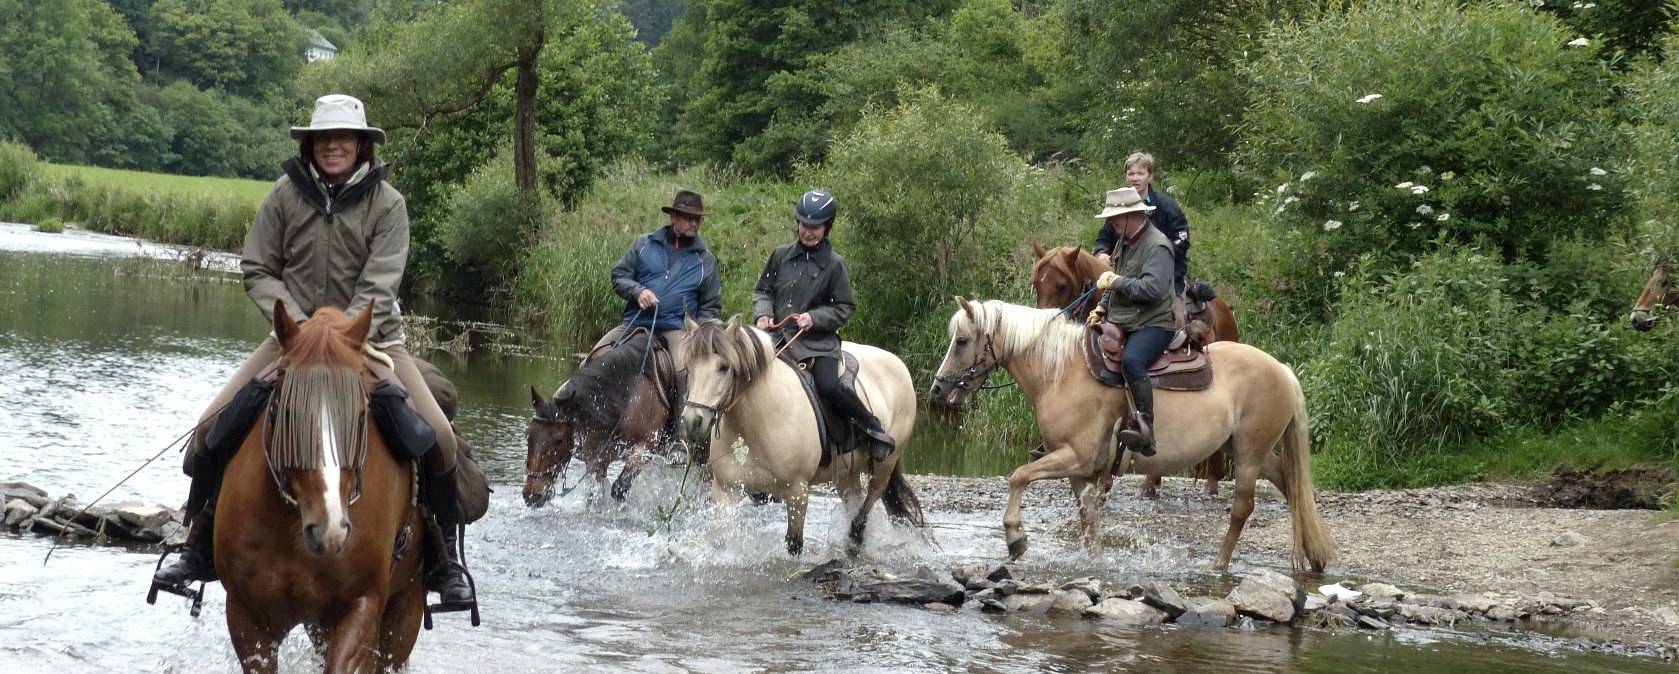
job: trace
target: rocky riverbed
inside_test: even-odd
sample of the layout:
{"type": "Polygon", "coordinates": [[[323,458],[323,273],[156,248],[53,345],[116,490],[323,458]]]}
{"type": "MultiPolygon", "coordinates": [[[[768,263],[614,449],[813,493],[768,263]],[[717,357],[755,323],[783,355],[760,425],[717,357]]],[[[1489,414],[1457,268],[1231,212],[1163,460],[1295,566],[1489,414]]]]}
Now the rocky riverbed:
{"type": "MultiPolygon", "coordinates": [[[[1542,620],[1564,620],[1572,632],[1586,636],[1579,646],[1671,658],[1679,653],[1679,572],[1672,564],[1679,555],[1679,521],[1647,509],[1602,510],[1548,507],[1551,492],[1543,484],[1477,483],[1424,489],[1338,493],[1318,491],[1318,506],[1338,544],[1338,559],[1320,576],[1299,573],[1308,592],[1346,577],[1380,581],[1409,596],[1467,602],[1476,599],[1542,620]]],[[[1192,557],[1212,562],[1228,523],[1231,483],[1225,482],[1218,497],[1204,495],[1202,483],[1188,478],[1166,478],[1156,501],[1139,499],[1140,477],[1128,476],[1117,483],[1104,516],[1104,529],[1118,524],[1156,540],[1171,540],[1190,548],[1192,557]]],[[[1287,570],[1290,563],[1290,523],[1279,492],[1261,480],[1257,497],[1260,503],[1237,544],[1236,559],[1249,565],[1287,570]]],[[[1000,512],[1007,494],[1006,478],[910,477],[926,507],[998,514],[998,558],[1004,557],[1000,512]]],[[[1025,492],[1025,525],[1032,536],[1065,529],[1075,507],[1065,482],[1038,484],[1025,492]]],[[[1023,579],[1025,583],[1058,584],[1072,579],[1023,579]]],[[[1493,619],[1514,619],[1501,611],[1493,619]]]]}

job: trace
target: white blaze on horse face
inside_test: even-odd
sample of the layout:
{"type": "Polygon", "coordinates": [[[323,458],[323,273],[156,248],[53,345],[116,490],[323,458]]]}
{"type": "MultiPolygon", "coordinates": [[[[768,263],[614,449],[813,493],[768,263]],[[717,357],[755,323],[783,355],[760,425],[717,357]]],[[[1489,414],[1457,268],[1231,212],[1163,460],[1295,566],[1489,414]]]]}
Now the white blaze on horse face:
{"type": "Polygon", "coordinates": [[[339,452],[335,422],[329,404],[323,400],[320,418],[322,419],[320,444],[322,453],[322,481],[325,487],[324,492],[321,496],[326,509],[326,529],[328,540],[342,536],[342,524],[346,517],[340,495],[341,468],[337,463],[339,452]]]}

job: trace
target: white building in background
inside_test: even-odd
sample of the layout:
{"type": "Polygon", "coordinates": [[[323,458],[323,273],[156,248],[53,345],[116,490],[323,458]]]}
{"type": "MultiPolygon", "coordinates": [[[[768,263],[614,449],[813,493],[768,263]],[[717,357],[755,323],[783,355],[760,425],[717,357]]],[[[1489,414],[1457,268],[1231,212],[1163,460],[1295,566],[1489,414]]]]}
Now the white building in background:
{"type": "Polygon", "coordinates": [[[309,29],[306,34],[309,45],[305,52],[306,62],[311,63],[321,60],[329,60],[333,58],[339,49],[314,29],[309,29]]]}

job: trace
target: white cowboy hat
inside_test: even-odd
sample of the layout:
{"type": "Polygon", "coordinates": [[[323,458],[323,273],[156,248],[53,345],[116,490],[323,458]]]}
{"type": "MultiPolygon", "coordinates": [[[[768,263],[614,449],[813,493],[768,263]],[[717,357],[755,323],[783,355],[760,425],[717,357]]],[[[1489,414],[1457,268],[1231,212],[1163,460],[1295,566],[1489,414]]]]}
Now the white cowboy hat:
{"type": "Polygon", "coordinates": [[[351,96],[339,94],[328,94],[317,99],[310,125],[305,127],[291,127],[291,138],[300,140],[306,137],[310,132],[332,130],[353,130],[370,134],[374,142],[381,143],[386,139],[385,132],[379,128],[369,126],[366,121],[365,107],[359,99],[351,96]]]}
{"type": "Polygon", "coordinates": [[[1146,205],[1136,189],[1131,186],[1108,191],[1106,195],[1105,208],[1094,217],[1104,219],[1120,214],[1140,211],[1146,213],[1152,212],[1156,207],[1146,205]]]}

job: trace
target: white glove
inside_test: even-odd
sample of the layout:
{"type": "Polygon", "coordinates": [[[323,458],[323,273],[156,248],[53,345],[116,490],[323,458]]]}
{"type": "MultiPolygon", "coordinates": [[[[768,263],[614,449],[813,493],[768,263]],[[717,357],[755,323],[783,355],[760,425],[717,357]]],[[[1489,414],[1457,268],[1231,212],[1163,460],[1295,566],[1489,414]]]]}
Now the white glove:
{"type": "Polygon", "coordinates": [[[1115,282],[1122,277],[1112,271],[1102,272],[1096,283],[1097,290],[1109,290],[1115,282]]]}

